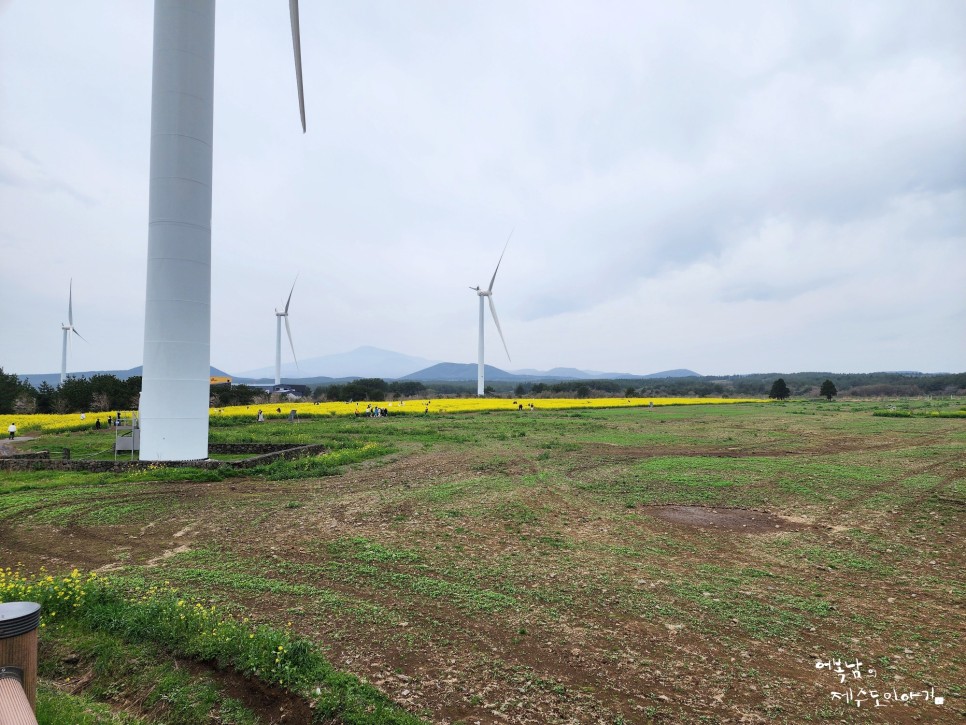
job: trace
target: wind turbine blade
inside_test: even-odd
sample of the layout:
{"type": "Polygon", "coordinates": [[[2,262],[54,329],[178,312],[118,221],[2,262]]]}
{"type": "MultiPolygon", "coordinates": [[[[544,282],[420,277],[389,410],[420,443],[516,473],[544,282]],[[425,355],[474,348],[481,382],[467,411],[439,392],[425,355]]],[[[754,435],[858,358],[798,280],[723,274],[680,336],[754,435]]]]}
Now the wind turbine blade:
{"type": "Polygon", "coordinates": [[[69,289],[69,300],[68,323],[71,327],[73,325],[72,312],[72,280],[71,278],[69,289]]]}
{"type": "Polygon", "coordinates": [[[487,291],[492,292],[494,282],[501,262],[504,255],[509,242],[512,235],[516,228],[512,229],[509,236],[508,236],[503,252],[502,252],[487,291]]]}
{"type": "Polygon", "coordinates": [[[499,322],[492,296],[487,297],[492,317],[495,323],[509,360],[511,359],[509,353],[499,322]]]}
{"type": "Polygon", "coordinates": [[[89,340],[88,342],[76,329],[72,327],[71,329],[76,335],[89,344],[89,340]]]}
{"type": "Polygon", "coordinates": [[[284,318],[286,331],[290,344],[293,355],[297,368],[299,368],[296,353],[295,355],[294,344],[291,334],[288,317],[286,315],[284,318]]]}
{"type": "Polygon", "coordinates": [[[289,0],[292,35],[298,91],[300,118],[304,134],[306,131],[306,124],[303,87],[301,50],[300,43],[299,13],[298,0],[289,0]]]}
{"type": "Polygon", "coordinates": [[[287,315],[292,294],[294,291],[294,287],[297,281],[298,275],[293,283],[293,284],[284,309],[284,314],[287,315]]]}

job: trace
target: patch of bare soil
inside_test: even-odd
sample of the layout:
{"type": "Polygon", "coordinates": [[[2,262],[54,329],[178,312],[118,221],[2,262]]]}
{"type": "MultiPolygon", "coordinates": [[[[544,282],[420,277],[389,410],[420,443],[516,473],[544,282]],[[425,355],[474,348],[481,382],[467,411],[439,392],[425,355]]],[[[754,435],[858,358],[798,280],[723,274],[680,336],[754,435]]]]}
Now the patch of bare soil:
{"type": "Polygon", "coordinates": [[[932,436],[925,436],[918,440],[898,437],[892,438],[885,437],[872,439],[868,437],[844,436],[810,436],[792,445],[784,442],[764,441],[759,443],[739,445],[679,445],[629,446],[606,443],[591,443],[583,444],[574,460],[574,471],[588,470],[599,467],[603,463],[617,463],[657,457],[707,457],[730,458],[764,457],[769,458],[797,455],[825,455],[892,450],[918,445],[926,445],[942,440],[932,436]]]}
{"type": "MultiPolygon", "coordinates": [[[[272,725],[309,723],[312,719],[312,708],[305,699],[282,689],[248,677],[232,669],[221,669],[209,663],[171,657],[170,661],[176,669],[184,670],[192,675],[212,681],[224,696],[235,699],[256,715],[258,722],[272,725]]],[[[62,677],[49,683],[53,686],[76,695],[85,692],[95,679],[94,663],[73,653],[59,653],[62,677]]],[[[165,697],[149,708],[145,703],[150,691],[126,692],[122,689],[115,689],[113,707],[140,717],[163,718],[168,707],[165,697]]],[[[51,653],[45,653],[43,639],[41,656],[49,657],[51,653]]]]}
{"type": "Polygon", "coordinates": [[[803,522],[757,510],[737,508],[709,507],[692,505],[654,505],[644,507],[645,512],[650,516],[679,525],[708,529],[755,534],[802,530],[810,527],[803,522]]]}
{"type": "Polygon", "coordinates": [[[227,696],[240,701],[258,717],[258,722],[274,725],[284,723],[300,724],[312,722],[312,710],[308,702],[297,695],[276,687],[271,686],[260,680],[253,679],[230,669],[219,669],[210,664],[178,660],[182,665],[192,671],[209,677],[217,682],[221,691],[227,696]]]}

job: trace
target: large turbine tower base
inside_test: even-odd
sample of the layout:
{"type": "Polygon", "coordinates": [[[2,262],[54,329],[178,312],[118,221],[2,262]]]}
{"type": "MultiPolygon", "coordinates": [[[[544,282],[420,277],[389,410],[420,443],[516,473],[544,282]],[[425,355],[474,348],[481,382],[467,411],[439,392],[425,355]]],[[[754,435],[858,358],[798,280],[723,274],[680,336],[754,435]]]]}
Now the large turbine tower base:
{"type": "Polygon", "coordinates": [[[151,132],[148,251],[142,394],[140,404],[140,460],[193,460],[207,458],[210,368],[211,210],[215,0],[155,0],[151,132]]]}

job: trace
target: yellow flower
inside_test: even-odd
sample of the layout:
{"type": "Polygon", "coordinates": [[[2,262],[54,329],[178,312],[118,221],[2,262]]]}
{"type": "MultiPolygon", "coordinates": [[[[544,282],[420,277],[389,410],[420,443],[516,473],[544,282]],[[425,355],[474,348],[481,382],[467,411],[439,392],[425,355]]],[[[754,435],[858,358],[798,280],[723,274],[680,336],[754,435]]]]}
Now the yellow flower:
{"type": "MultiPolygon", "coordinates": [[[[652,403],[654,407],[673,405],[720,404],[751,402],[770,402],[760,399],[718,398],[599,398],[574,399],[562,398],[518,398],[515,405],[512,398],[448,398],[429,401],[408,401],[409,405],[402,406],[384,401],[373,401],[374,406],[391,408],[395,415],[422,415],[427,408],[430,413],[453,413],[482,411],[517,410],[521,403],[526,409],[532,403],[537,410],[583,409],[629,407],[646,408],[652,403]]],[[[309,403],[286,403],[286,410],[294,408],[301,417],[327,417],[331,415],[355,416],[355,405],[326,402],[318,404],[309,403]]],[[[251,411],[245,406],[230,406],[219,409],[221,418],[235,417],[240,421],[251,420],[251,411]]],[[[376,444],[367,444],[370,448],[376,444]]]]}

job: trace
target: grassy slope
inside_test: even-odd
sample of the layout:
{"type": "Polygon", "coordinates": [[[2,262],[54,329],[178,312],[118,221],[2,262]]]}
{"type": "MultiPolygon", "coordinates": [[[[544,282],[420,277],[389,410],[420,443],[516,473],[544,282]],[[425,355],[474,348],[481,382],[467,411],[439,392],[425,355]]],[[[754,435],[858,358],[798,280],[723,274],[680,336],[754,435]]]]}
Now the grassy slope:
{"type": "MultiPolygon", "coordinates": [[[[502,708],[504,714],[561,712],[573,717],[687,720],[729,712],[709,697],[687,696],[690,671],[739,711],[796,723],[806,718],[862,716],[833,706],[808,663],[809,654],[857,654],[878,661],[882,679],[935,683],[961,708],[962,658],[955,654],[964,627],[953,604],[964,594],[961,563],[963,446],[966,436],[962,420],[872,418],[873,405],[840,402],[718,408],[467,415],[382,420],[340,419],[299,424],[299,437],[331,440],[354,451],[371,442],[395,454],[348,475],[320,480],[315,466],[257,472],[242,496],[216,480],[205,502],[187,501],[162,482],[139,484],[153,495],[128,498],[131,479],[5,474],[0,516],[24,535],[42,537],[51,527],[78,526],[104,537],[104,553],[140,577],[173,583],[194,595],[280,623],[295,618],[297,629],[325,644],[336,661],[371,679],[398,700],[456,719],[502,708]],[[755,537],[687,529],[656,520],[648,504],[740,505],[804,518],[815,527],[755,537]],[[155,552],[115,544],[164,514],[175,531],[202,512],[210,527],[183,551],[148,565],[155,552]],[[452,683],[434,696],[441,663],[450,663],[452,683]],[[767,684],[784,688],[782,697],[768,693],[767,684]],[[301,481],[270,483],[293,475],[301,481]]],[[[283,423],[212,429],[216,440],[284,439],[293,431],[283,423]]]]}

